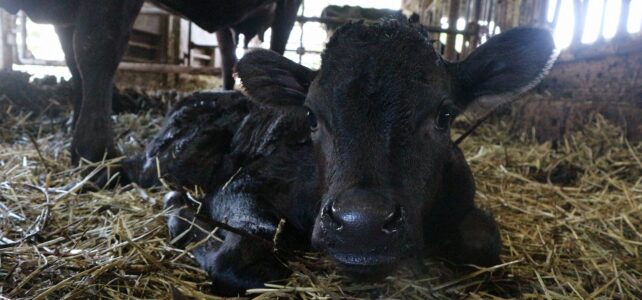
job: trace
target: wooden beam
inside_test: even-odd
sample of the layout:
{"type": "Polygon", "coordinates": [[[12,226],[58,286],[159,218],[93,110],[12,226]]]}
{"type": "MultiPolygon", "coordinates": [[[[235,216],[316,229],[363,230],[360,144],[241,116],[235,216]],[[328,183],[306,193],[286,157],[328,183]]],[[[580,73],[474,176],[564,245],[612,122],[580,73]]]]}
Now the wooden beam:
{"type": "MultiPolygon", "coordinates": [[[[221,74],[220,68],[208,67],[194,67],[183,65],[162,64],[150,63],[121,62],[117,70],[126,71],[142,72],[165,73],[187,74],[200,75],[213,75],[217,76],[221,74]]],[[[64,62],[60,61],[53,61],[37,60],[23,60],[18,63],[24,65],[49,66],[66,66],[64,62]]]]}
{"type": "Polygon", "coordinates": [[[145,63],[141,63],[121,62],[119,66],[119,70],[139,72],[167,73],[189,74],[198,75],[220,75],[221,73],[220,68],[208,67],[193,67],[181,65],[159,64],[145,63]]]}

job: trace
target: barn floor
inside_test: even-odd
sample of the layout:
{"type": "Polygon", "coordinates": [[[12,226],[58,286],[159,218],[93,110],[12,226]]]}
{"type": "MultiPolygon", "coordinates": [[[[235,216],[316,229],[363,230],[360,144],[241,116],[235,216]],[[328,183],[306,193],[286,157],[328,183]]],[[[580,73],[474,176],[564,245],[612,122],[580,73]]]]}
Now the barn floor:
{"type": "MultiPolygon", "coordinates": [[[[478,188],[477,202],[495,214],[501,227],[503,242],[502,265],[486,269],[456,271],[442,261],[425,260],[422,275],[411,275],[404,271],[377,284],[354,283],[341,276],[325,261],[312,254],[305,259],[290,264],[294,272],[287,281],[271,283],[264,288],[249,291],[249,296],[260,298],[365,298],[378,297],[408,299],[444,298],[543,298],[556,299],[573,298],[634,299],[642,297],[642,143],[630,143],[623,139],[621,131],[597,116],[587,128],[570,136],[554,149],[550,143],[538,144],[528,134],[516,135],[506,121],[495,121],[485,124],[461,144],[475,175],[478,188]]],[[[132,186],[80,194],[75,192],[84,184],[79,170],[69,170],[69,131],[65,115],[32,118],[3,111],[0,117],[0,299],[95,298],[173,299],[210,298],[207,278],[187,253],[173,247],[167,237],[162,200],[165,189],[145,190],[132,186]]],[[[136,152],[160,125],[158,115],[148,113],[139,115],[123,114],[116,117],[120,145],[126,153],[136,152]]],[[[468,122],[460,121],[457,127],[466,128],[468,122]]]]}

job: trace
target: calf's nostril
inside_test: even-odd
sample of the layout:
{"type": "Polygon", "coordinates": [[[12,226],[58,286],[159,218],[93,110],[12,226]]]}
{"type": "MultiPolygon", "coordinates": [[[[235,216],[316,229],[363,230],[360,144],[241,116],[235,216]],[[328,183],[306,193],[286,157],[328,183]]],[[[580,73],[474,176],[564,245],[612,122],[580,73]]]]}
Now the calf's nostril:
{"type": "Polygon", "coordinates": [[[389,214],[386,218],[383,226],[382,227],[382,231],[387,234],[391,234],[397,232],[402,225],[404,221],[404,214],[403,209],[401,205],[397,204],[394,211],[389,214]]]}
{"type": "Polygon", "coordinates": [[[322,217],[324,222],[329,225],[335,230],[337,231],[341,231],[343,229],[343,225],[341,221],[336,218],[335,213],[334,215],[335,210],[333,206],[334,202],[330,201],[323,209],[322,217]]]}

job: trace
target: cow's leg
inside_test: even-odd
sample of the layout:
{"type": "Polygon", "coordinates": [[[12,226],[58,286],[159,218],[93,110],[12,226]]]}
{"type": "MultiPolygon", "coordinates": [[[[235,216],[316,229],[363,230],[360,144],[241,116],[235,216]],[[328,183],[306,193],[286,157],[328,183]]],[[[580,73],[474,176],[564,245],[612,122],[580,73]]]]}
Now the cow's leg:
{"type": "Polygon", "coordinates": [[[453,162],[446,167],[444,178],[445,187],[442,193],[442,197],[435,203],[425,221],[424,234],[426,247],[430,255],[439,256],[460,264],[472,264],[482,266],[490,266],[500,263],[501,240],[497,224],[491,215],[476,207],[473,201],[475,193],[474,181],[470,169],[465,160],[463,155],[459,149],[455,149],[453,162]]]}
{"type": "Polygon", "coordinates": [[[73,119],[72,126],[74,128],[80,112],[82,100],[82,88],[80,72],[77,65],[73,48],[73,35],[75,30],[75,26],[56,26],[55,28],[65,55],[65,60],[72,76],[71,80],[72,86],[73,119]]]}
{"type": "Polygon", "coordinates": [[[283,55],[292,29],[296,20],[296,15],[302,0],[281,0],[277,2],[277,6],[275,13],[274,21],[272,25],[272,33],[270,49],[282,55],[283,55]]]}
{"type": "Polygon", "coordinates": [[[173,208],[168,220],[168,224],[170,235],[173,239],[178,237],[177,246],[182,248],[191,243],[208,240],[191,251],[199,264],[209,275],[213,283],[213,290],[217,295],[230,296],[243,295],[245,290],[252,288],[262,287],[266,282],[284,278],[291,272],[274,256],[271,244],[264,241],[232,233],[219,228],[214,237],[207,234],[214,230],[215,226],[201,220],[205,218],[214,218],[255,236],[260,236],[269,241],[275,233],[278,220],[268,214],[268,208],[258,202],[251,196],[247,194],[233,194],[215,197],[210,204],[203,206],[202,210],[206,211],[210,210],[210,214],[202,213],[200,218],[193,218],[196,214],[195,204],[187,199],[183,193],[171,192],[165,199],[165,208],[173,208]],[[193,223],[199,226],[192,226],[192,220],[197,220],[193,223]]]}
{"type": "Polygon", "coordinates": [[[233,71],[237,61],[236,51],[237,45],[231,28],[224,28],[217,31],[216,34],[221,54],[222,62],[222,66],[223,88],[226,90],[232,90],[234,87],[235,81],[233,77],[233,71]]]}
{"type": "Polygon", "coordinates": [[[124,53],[133,23],[142,5],[142,0],[85,0],[80,2],[73,39],[73,46],[78,67],[82,80],[82,101],[75,128],[72,141],[72,163],[78,164],[81,158],[94,162],[107,158],[112,158],[119,155],[114,143],[114,136],[111,124],[113,76],[124,53]]]}

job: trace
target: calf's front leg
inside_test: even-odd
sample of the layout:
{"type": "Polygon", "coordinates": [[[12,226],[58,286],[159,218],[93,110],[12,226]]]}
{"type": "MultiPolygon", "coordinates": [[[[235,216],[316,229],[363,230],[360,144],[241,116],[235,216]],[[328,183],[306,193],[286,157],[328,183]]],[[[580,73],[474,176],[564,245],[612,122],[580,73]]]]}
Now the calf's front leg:
{"type": "Polygon", "coordinates": [[[464,157],[459,149],[455,147],[451,162],[447,164],[443,180],[444,186],[441,192],[441,198],[435,203],[426,219],[424,230],[425,242],[430,255],[441,257],[460,264],[471,264],[481,266],[492,266],[500,263],[501,240],[498,227],[492,215],[476,207],[474,203],[475,187],[473,177],[464,157]]]}
{"type": "Polygon", "coordinates": [[[275,233],[278,220],[268,214],[266,208],[250,196],[246,194],[220,195],[213,197],[209,203],[202,203],[201,211],[197,212],[196,208],[199,204],[188,200],[185,194],[178,192],[172,192],[165,197],[165,207],[173,209],[168,218],[168,224],[170,235],[172,239],[178,238],[176,246],[183,248],[192,243],[207,240],[191,251],[199,265],[208,273],[213,283],[213,292],[218,295],[227,296],[243,295],[247,289],[261,287],[267,282],[287,277],[290,272],[274,254],[271,244],[259,239],[252,238],[229,232],[221,228],[217,229],[215,236],[208,234],[215,230],[215,225],[204,220],[212,218],[255,236],[259,236],[269,241],[275,233]],[[192,226],[192,220],[199,226],[192,226]]]}

